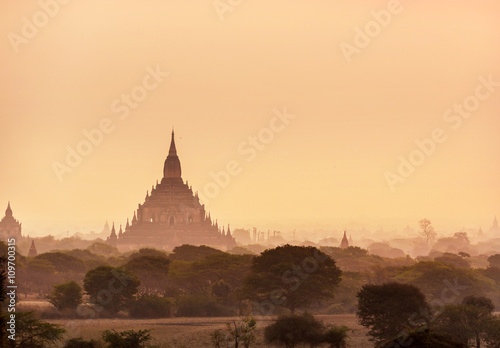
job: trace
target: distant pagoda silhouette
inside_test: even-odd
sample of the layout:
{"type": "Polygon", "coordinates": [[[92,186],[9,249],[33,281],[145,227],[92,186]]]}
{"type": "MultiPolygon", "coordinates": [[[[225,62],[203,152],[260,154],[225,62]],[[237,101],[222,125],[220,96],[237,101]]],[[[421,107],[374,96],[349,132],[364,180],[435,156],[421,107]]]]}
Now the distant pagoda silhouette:
{"type": "Polygon", "coordinates": [[[38,254],[35,244],[34,240],[32,240],[31,246],[28,253],[28,257],[36,257],[38,254]]]}
{"type": "Polygon", "coordinates": [[[492,226],[489,231],[490,233],[493,237],[500,237],[500,230],[499,225],[497,219],[497,218],[495,215],[494,220],[492,226]]]}
{"type": "Polygon", "coordinates": [[[228,225],[227,232],[220,229],[217,222],[213,222],[210,215],[206,213],[204,205],[200,203],[198,194],[193,194],[192,188],[182,180],[181,173],[181,167],[175,144],[174,133],[173,130],[169,152],[164,164],[163,177],[160,183],[152,188],[151,193],[147,192],[144,204],[139,204],[130,224],[128,220],[124,232],[120,226],[120,231],[117,236],[114,223],[110,235],[107,239],[107,243],[116,246],[121,250],[134,249],[144,246],[149,246],[161,249],[170,250],[177,246],[185,244],[211,246],[223,249],[230,249],[237,244],[232,236],[228,225]]]}
{"type": "Polygon", "coordinates": [[[339,246],[341,249],[345,249],[349,247],[349,242],[347,238],[346,231],[344,231],[344,234],[341,242],[339,246]]]}

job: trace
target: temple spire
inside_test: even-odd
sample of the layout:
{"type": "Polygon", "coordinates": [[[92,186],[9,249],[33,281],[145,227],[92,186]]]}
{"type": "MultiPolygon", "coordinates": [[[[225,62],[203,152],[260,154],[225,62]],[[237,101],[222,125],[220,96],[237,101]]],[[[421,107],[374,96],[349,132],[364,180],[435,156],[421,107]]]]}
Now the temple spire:
{"type": "Polygon", "coordinates": [[[169,153],[165,161],[164,168],[164,178],[169,179],[181,179],[181,167],[179,159],[177,155],[176,147],[175,142],[174,136],[174,132],[172,129],[172,135],[169,153]]]}
{"type": "Polygon", "coordinates": [[[174,131],[172,128],[171,138],[171,142],[169,151],[169,155],[177,156],[176,148],[175,144],[174,135],[174,131]]]}
{"type": "Polygon", "coordinates": [[[349,243],[347,238],[346,231],[344,231],[344,233],[341,243],[339,247],[342,249],[345,249],[349,247],[349,243]]]}
{"type": "Polygon", "coordinates": [[[13,215],[12,210],[10,206],[10,200],[8,203],[8,206],[5,213],[5,216],[7,216],[11,217],[13,215]]]}
{"type": "Polygon", "coordinates": [[[31,246],[28,253],[28,257],[36,257],[38,255],[37,250],[33,239],[31,245],[31,246]]]}

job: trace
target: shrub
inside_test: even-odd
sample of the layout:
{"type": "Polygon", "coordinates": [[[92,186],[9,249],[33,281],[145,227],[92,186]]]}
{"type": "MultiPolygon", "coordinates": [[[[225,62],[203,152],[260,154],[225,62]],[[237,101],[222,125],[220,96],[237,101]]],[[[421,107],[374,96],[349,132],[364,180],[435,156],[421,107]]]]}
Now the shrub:
{"type": "Polygon", "coordinates": [[[80,338],[74,338],[67,341],[66,342],[63,348],[98,348],[101,346],[98,341],[93,340],[87,341],[83,340],[80,336],[80,338]]]}
{"type": "Polygon", "coordinates": [[[117,332],[114,330],[107,330],[102,333],[102,338],[106,343],[108,348],[142,348],[147,347],[146,343],[152,339],[150,334],[150,330],[137,330],[139,331],[129,330],[121,332],[117,332]]]}
{"type": "Polygon", "coordinates": [[[55,306],[58,310],[71,309],[75,310],[82,301],[82,290],[80,286],[74,281],[70,281],[65,283],[54,285],[54,289],[49,298],[49,302],[55,306]]]}
{"type": "Polygon", "coordinates": [[[100,305],[107,313],[114,314],[118,313],[120,310],[125,309],[138,291],[139,281],[135,275],[126,270],[109,266],[100,266],[87,272],[84,278],[84,289],[89,296],[90,301],[95,304],[100,305]]]}
{"type": "Polygon", "coordinates": [[[43,348],[60,340],[65,332],[66,330],[61,327],[61,326],[40,320],[31,312],[16,312],[16,347],[27,348],[43,348]]]}
{"type": "Polygon", "coordinates": [[[131,317],[136,318],[157,318],[172,317],[172,301],[169,299],[161,297],[154,295],[143,295],[133,302],[130,308],[130,313],[131,317]]]}
{"type": "Polygon", "coordinates": [[[412,331],[396,338],[380,346],[383,348],[435,348],[466,348],[468,346],[458,341],[453,337],[448,335],[432,331],[427,329],[412,331]]]}
{"type": "Polygon", "coordinates": [[[183,317],[212,317],[231,316],[235,313],[230,309],[218,303],[211,301],[209,298],[200,296],[187,296],[177,299],[177,309],[176,316],[183,317]]]}
{"type": "Polygon", "coordinates": [[[314,318],[311,314],[306,313],[302,315],[296,315],[280,316],[276,321],[276,322],[266,327],[264,334],[266,342],[278,345],[285,345],[286,348],[292,348],[299,344],[304,344],[317,345],[322,341],[325,328],[322,322],[314,318]]]}
{"type": "Polygon", "coordinates": [[[227,345],[228,339],[221,329],[220,329],[213,331],[210,335],[210,339],[215,348],[223,348],[225,344],[226,345],[227,345]]]}
{"type": "Polygon", "coordinates": [[[347,333],[352,330],[343,325],[341,326],[332,326],[324,333],[322,341],[328,344],[330,348],[345,348],[347,345],[347,337],[348,337],[347,333]]]}
{"type": "Polygon", "coordinates": [[[254,332],[256,328],[256,322],[252,317],[248,317],[243,319],[239,322],[234,321],[226,323],[226,329],[229,333],[228,337],[230,341],[234,342],[234,346],[238,347],[239,343],[242,343],[245,348],[248,348],[257,339],[254,332]]]}

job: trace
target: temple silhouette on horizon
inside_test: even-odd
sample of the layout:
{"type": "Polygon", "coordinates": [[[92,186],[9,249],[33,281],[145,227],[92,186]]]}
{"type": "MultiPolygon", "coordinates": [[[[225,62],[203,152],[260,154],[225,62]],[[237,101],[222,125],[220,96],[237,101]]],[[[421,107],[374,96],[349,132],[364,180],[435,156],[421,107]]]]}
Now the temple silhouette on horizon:
{"type": "Polygon", "coordinates": [[[205,245],[225,250],[233,248],[236,244],[228,226],[226,231],[224,227],[220,227],[205,210],[205,206],[201,204],[197,193],[193,193],[192,187],[183,181],[181,174],[181,165],[177,153],[173,130],[169,152],[164,164],[163,179],[152,188],[151,193],[147,192],[144,203],[138,205],[138,209],[134,213],[131,224],[128,219],[124,231],[121,226],[117,235],[114,223],[106,242],[122,251],[148,246],[159,249],[171,250],[175,247],[185,244],[198,245],[205,245]]]}
{"type": "Polygon", "coordinates": [[[15,238],[19,240],[23,238],[22,233],[22,223],[21,223],[13,217],[13,213],[10,204],[9,200],[7,208],[5,212],[5,216],[0,220],[0,240],[6,241],[10,238],[15,238]]]}

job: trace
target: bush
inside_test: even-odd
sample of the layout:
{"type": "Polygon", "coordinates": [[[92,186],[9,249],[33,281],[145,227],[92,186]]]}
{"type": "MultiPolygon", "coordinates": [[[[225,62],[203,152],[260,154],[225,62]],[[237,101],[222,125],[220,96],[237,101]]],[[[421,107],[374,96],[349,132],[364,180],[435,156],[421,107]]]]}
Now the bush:
{"type": "Polygon", "coordinates": [[[154,295],[143,295],[133,302],[130,308],[130,316],[134,318],[163,318],[172,316],[172,301],[169,299],[161,297],[154,295]]]}
{"type": "Polygon", "coordinates": [[[228,339],[221,329],[219,329],[214,331],[210,334],[210,338],[211,342],[215,348],[223,348],[225,344],[227,347],[228,339]]]}
{"type": "Polygon", "coordinates": [[[343,325],[338,327],[336,326],[331,327],[324,333],[322,341],[328,344],[330,348],[345,348],[347,345],[347,337],[348,337],[347,333],[352,330],[343,325]]]}
{"type": "Polygon", "coordinates": [[[74,281],[70,281],[65,283],[54,285],[54,289],[49,298],[49,302],[55,306],[59,310],[70,309],[75,310],[82,301],[82,290],[80,286],[74,281]]]}
{"type": "MultiPolygon", "coordinates": [[[[40,320],[31,312],[16,312],[16,347],[25,348],[43,348],[55,343],[61,339],[66,330],[59,325],[46,322],[40,320]]],[[[2,320],[8,320],[6,315],[2,320]]]]}
{"type": "Polygon", "coordinates": [[[383,348],[435,348],[466,348],[468,346],[458,341],[454,338],[445,334],[434,332],[428,329],[416,330],[396,338],[380,346],[383,348]]]}
{"type": "Polygon", "coordinates": [[[109,266],[100,266],[87,272],[84,278],[84,289],[89,296],[90,302],[100,306],[109,314],[115,314],[129,305],[130,301],[134,300],[136,294],[140,283],[136,276],[130,272],[126,270],[109,266]]]}
{"type": "Polygon", "coordinates": [[[323,338],[325,327],[322,322],[314,318],[311,314],[306,313],[302,315],[296,315],[280,316],[276,321],[276,322],[266,327],[264,333],[266,342],[278,345],[284,345],[288,348],[292,348],[299,344],[310,344],[311,346],[320,344],[323,338]]]}
{"type": "Polygon", "coordinates": [[[74,338],[67,341],[63,348],[98,348],[102,346],[98,342],[94,340],[87,341],[83,340],[80,336],[80,338],[74,338]]]}
{"type": "Polygon", "coordinates": [[[102,338],[106,343],[108,348],[142,348],[147,347],[146,343],[152,339],[150,334],[150,330],[138,330],[140,331],[129,330],[121,332],[117,332],[114,330],[107,330],[102,333],[102,338]]]}
{"type": "Polygon", "coordinates": [[[247,317],[238,322],[234,321],[226,323],[226,329],[229,333],[228,337],[230,341],[234,342],[234,346],[237,348],[240,342],[245,348],[249,348],[251,344],[255,342],[256,337],[254,332],[256,328],[256,322],[252,317],[247,317]]]}
{"type": "Polygon", "coordinates": [[[181,317],[213,317],[232,316],[234,315],[234,311],[218,303],[212,301],[208,298],[199,296],[186,296],[178,299],[177,304],[177,309],[176,316],[181,317]]]}

